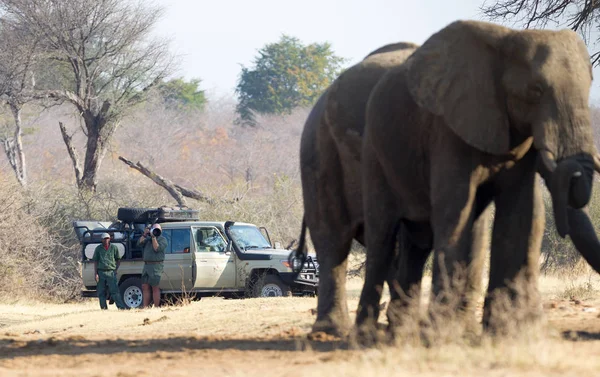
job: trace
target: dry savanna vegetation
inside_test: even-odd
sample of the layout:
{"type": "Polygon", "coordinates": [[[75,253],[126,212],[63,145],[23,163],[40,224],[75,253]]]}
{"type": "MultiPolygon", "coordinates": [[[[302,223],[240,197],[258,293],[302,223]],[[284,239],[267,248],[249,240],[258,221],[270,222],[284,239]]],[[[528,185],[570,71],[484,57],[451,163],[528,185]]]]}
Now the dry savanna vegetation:
{"type": "MultiPolygon", "coordinates": [[[[235,300],[210,298],[185,304],[152,309],[121,312],[111,307],[108,312],[99,312],[96,300],[64,304],[26,301],[0,305],[0,375],[5,376],[133,376],[163,374],[173,376],[215,375],[224,376],[328,376],[333,375],[356,376],[398,375],[431,376],[596,376],[600,367],[600,338],[599,298],[596,293],[600,283],[597,277],[582,276],[578,278],[545,277],[541,279],[546,323],[515,338],[504,340],[483,338],[475,341],[455,337],[452,328],[446,328],[447,341],[428,348],[415,341],[395,346],[382,346],[363,349],[349,341],[326,337],[306,338],[314,317],[316,300],[312,298],[274,298],[235,300]]],[[[357,305],[362,280],[355,278],[348,281],[349,303],[352,315],[357,305]]]]}
{"type": "MultiPolygon", "coordinates": [[[[385,374],[427,376],[591,376],[600,374],[600,277],[586,265],[569,241],[558,238],[549,209],[542,250],[540,286],[544,317],[539,326],[519,330],[514,337],[495,338],[454,328],[448,318],[438,318],[434,337],[415,324],[400,331],[395,344],[360,347],[351,335],[347,340],[309,332],[314,321],[317,298],[238,299],[206,298],[194,302],[184,295],[159,308],[101,312],[96,299],[81,299],[80,250],[71,225],[73,220],[115,220],[118,207],[153,207],[176,204],[174,197],[151,180],[122,162],[119,157],[141,164],[176,184],[201,193],[205,200],[186,199],[189,206],[200,210],[201,219],[244,221],[267,227],[272,240],[290,246],[299,236],[303,208],[298,156],[302,127],[310,109],[303,107],[320,93],[295,93],[280,102],[295,106],[293,111],[245,112],[247,124],[239,123],[240,103],[196,90],[198,81],[191,82],[198,106],[178,107],[165,100],[165,90],[187,84],[178,79],[164,84],[172,61],[160,43],[122,44],[146,34],[159,13],[117,0],[47,2],[42,0],[0,0],[0,30],[13,38],[0,38],[0,97],[10,95],[0,114],[0,141],[5,150],[0,163],[0,376],[135,376],[152,375],[265,376],[370,376],[385,374]],[[62,22],[69,26],[81,22],[82,15],[110,21],[91,39],[83,33],[58,33],[49,43],[46,36],[62,22]],[[133,70],[129,69],[142,60],[136,54],[118,57],[116,52],[142,52],[153,59],[133,70]],[[133,21],[130,28],[120,28],[119,14],[133,21]],[[101,4],[98,11],[81,13],[91,4],[101,4]],[[70,67],[77,67],[75,81],[68,81],[70,67]],[[81,42],[95,48],[71,48],[81,42]],[[91,69],[78,69],[84,62],[91,69]]],[[[348,304],[353,319],[362,285],[363,249],[354,245],[348,277],[348,304]]],[[[280,47],[298,48],[298,40],[284,36],[281,43],[268,46],[261,56],[279,56],[280,47]]],[[[600,228],[600,185],[596,184],[589,209],[591,219],[600,228]]],[[[334,63],[326,78],[335,76],[340,63],[327,44],[307,50],[324,52],[334,63]]],[[[600,109],[592,108],[596,145],[600,140],[600,109]]],[[[249,90],[245,103],[251,111],[262,108],[253,102],[255,91],[249,90]]],[[[421,310],[428,303],[428,282],[426,278],[421,310]]],[[[243,69],[250,79],[255,71],[243,69]]],[[[387,322],[384,309],[379,322],[387,322]]],[[[317,76],[319,86],[327,83],[317,76]]],[[[384,295],[382,307],[390,300],[384,295]]]]}
{"type": "MultiPolygon", "coordinates": [[[[443,340],[432,345],[422,344],[412,332],[397,345],[360,348],[353,340],[323,336],[307,337],[315,317],[316,298],[295,298],[228,300],[214,297],[193,302],[182,298],[163,308],[117,312],[113,305],[108,312],[100,312],[96,299],[80,299],[79,251],[69,223],[74,219],[114,219],[117,207],[173,204],[173,198],[147,178],[118,160],[118,156],[141,162],[172,181],[200,191],[217,201],[211,203],[190,200],[188,204],[199,209],[204,219],[236,219],[268,226],[272,238],[286,244],[297,238],[302,211],[298,155],[299,136],[308,110],[299,110],[288,116],[259,117],[259,127],[247,128],[234,125],[234,104],[226,99],[212,102],[203,112],[181,114],[151,102],[136,109],[116,133],[100,173],[97,192],[86,196],[76,189],[71,166],[59,133],[57,119],[74,128],[75,119],[65,107],[53,107],[34,120],[32,133],[23,139],[30,158],[30,187],[22,190],[6,165],[0,186],[3,212],[0,229],[0,374],[4,376],[116,376],[163,374],[187,376],[196,374],[246,376],[273,374],[288,376],[327,375],[367,376],[388,373],[396,375],[479,375],[502,376],[595,375],[600,368],[600,279],[578,257],[567,241],[556,238],[549,215],[540,283],[543,299],[544,323],[507,340],[465,337],[451,327],[443,328],[443,340]]],[[[365,258],[358,246],[353,253],[348,287],[351,316],[356,308],[362,283],[359,267],[365,258]]],[[[598,219],[596,204],[589,210],[593,218],[598,219]]],[[[425,305],[428,296],[425,288],[423,295],[425,305]]],[[[600,203],[596,191],[593,202],[600,203]]],[[[75,145],[84,141],[74,137],[75,145]]]]}

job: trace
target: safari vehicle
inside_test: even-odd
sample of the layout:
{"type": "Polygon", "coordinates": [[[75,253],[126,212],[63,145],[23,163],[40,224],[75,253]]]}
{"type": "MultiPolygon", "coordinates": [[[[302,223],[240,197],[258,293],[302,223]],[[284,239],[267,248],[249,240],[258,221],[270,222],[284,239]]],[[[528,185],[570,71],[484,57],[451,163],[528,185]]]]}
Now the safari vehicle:
{"type": "Polygon", "coordinates": [[[161,223],[162,234],[168,241],[160,287],[163,294],[189,294],[195,297],[218,295],[228,297],[266,297],[300,295],[316,295],[318,286],[318,264],[315,257],[310,256],[295,279],[292,270],[293,265],[301,261],[287,259],[291,251],[274,247],[265,228],[259,228],[252,224],[229,221],[199,221],[197,211],[183,208],[162,208],[119,208],[116,223],[92,221],[74,221],[73,226],[81,245],[82,269],[81,273],[85,289],[82,294],[89,297],[96,295],[96,283],[92,258],[95,248],[101,244],[100,235],[105,232],[111,235],[111,242],[116,245],[122,258],[117,274],[118,286],[124,302],[130,308],[139,307],[142,303],[141,275],[144,263],[142,259],[142,249],[136,243],[146,227],[153,223],[161,223]]]}

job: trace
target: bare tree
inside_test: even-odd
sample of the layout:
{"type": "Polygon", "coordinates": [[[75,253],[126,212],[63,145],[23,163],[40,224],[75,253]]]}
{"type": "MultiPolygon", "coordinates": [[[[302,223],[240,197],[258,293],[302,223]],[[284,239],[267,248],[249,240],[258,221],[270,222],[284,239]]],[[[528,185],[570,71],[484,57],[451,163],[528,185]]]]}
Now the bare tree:
{"type": "Polygon", "coordinates": [[[14,120],[14,131],[12,136],[4,135],[0,136],[0,141],[4,148],[5,153],[18,181],[22,186],[26,186],[27,180],[25,154],[23,148],[22,135],[23,137],[22,110],[24,105],[32,100],[31,91],[34,85],[34,67],[38,53],[37,42],[27,32],[0,18],[0,99],[8,106],[14,120]]]}
{"type": "MultiPolygon", "coordinates": [[[[173,57],[169,54],[167,41],[151,40],[149,33],[162,14],[162,10],[141,1],[119,0],[0,0],[0,8],[4,12],[3,17],[27,30],[38,40],[39,46],[44,52],[44,56],[55,64],[60,72],[66,72],[65,79],[59,80],[50,88],[35,87],[36,98],[46,97],[71,103],[82,118],[82,130],[86,138],[85,155],[82,167],[77,154],[70,153],[75,170],[81,169],[81,173],[76,178],[79,189],[95,191],[97,184],[97,175],[109,143],[126,110],[143,101],[148,90],[162,80],[173,68],[173,57]]],[[[74,146],[69,144],[72,136],[65,127],[59,127],[69,151],[74,150],[74,146]]]]}
{"type": "MultiPolygon", "coordinates": [[[[485,1],[481,8],[484,14],[491,20],[512,21],[526,28],[536,27],[544,28],[550,24],[557,26],[566,26],[577,32],[583,37],[587,44],[596,44],[600,41],[600,37],[597,33],[600,27],[600,2],[595,0],[496,0],[492,1],[485,1]],[[591,36],[596,33],[595,39],[591,36]]],[[[600,65],[600,50],[592,53],[592,61],[594,65],[600,65]]]]}

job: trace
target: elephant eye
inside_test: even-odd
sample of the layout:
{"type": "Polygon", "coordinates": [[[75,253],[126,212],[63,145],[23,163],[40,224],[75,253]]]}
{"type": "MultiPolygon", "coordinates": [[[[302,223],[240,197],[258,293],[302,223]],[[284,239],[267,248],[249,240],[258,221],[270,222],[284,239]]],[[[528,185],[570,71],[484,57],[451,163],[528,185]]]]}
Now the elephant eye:
{"type": "Polygon", "coordinates": [[[528,97],[532,99],[538,99],[542,97],[544,93],[544,89],[542,85],[538,83],[537,83],[533,85],[531,85],[528,89],[528,97]]]}

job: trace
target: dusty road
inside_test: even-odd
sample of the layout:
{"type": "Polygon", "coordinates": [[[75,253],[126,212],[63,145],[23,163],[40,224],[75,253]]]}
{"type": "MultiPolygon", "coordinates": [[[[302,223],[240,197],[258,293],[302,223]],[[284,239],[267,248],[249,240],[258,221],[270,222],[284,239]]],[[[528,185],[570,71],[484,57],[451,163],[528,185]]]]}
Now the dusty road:
{"type": "MultiPolygon", "coordinates": [[[[548,324],[539,337],[506,344],[483,344],[476,346],[449,345],[435,348],[411,347],[387,347],[362,350],[349,349],[344,341],[333,339],[307,340],[306,336],[314,319],[315,298],[252,299],[244,300],[203,299],[186,305],[120,312],[111,306],[109,311],[101,313],[95,299],[76,304],[0,303],[0,376],[291,376],[377,376],[381,375],[452,376],[600,376],[600,281],[595,277],[581,282],[567,282],[547,278],[542,284],[545,314],[548,324]]],[[[350,283],[349,305],[352,312],[356,307],[360,284],[350,283]]]]}

